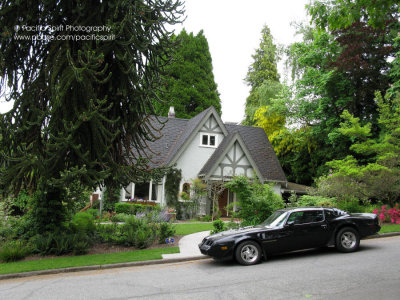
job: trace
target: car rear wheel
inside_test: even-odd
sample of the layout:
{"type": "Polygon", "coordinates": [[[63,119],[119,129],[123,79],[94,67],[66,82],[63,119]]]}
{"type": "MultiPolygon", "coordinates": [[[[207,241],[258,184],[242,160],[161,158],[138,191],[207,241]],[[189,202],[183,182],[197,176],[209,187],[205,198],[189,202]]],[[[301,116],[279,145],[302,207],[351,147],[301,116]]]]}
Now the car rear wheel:
{"type": "Polygon", "coordinates": [[[344,252],[352,252],[357,250],[359,246],[360,240],[358,232],[354,229],[349,227],[345,227],[339,231],[336,237],[336,247],[339,251],[344,252]]]}
{"type": "Polygon", "coordinates": [[[240,243],[236,249],[235,254],[235,255],[237,262],[243,265],[253,265],[259,262],[261,258],[262,255],[260,246],[255,242],[253,241],[245,241],[241,243],[240,243]]]}

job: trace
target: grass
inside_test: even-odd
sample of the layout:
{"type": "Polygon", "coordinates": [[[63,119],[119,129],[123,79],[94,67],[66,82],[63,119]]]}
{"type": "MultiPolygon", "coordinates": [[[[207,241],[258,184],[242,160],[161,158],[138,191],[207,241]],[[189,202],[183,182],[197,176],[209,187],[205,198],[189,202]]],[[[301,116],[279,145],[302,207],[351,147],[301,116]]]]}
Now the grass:
{"type": "Polygon", "coordinates": [[[382,225],[381,227],[381,231],[380,229],[379,233],[385,233],[396,232],[400,232],[400,224],[395,224],[391,225],[382,225]]]}
{"type": "Polygon", "coordinates": [[[175,224],[176,231],[176,235],[186,235],[198,232],[210,230],[213,230],[213,226],[212,223],[177,223],[179,224],[175,224]]]}
{"type": "Polygon", "coordinates": [[[85,266],[110,264],[119,263],[141,261],[161,259],[163,254],[179,253],[179,247],[170,247],[168,248],[162,248],[142,250],[138,250],[125,252],[105,254],[99,254],[63,257],[51,258],[8,263],[0,263],[0,274],[7,274],[43,270],[85,266]]]}

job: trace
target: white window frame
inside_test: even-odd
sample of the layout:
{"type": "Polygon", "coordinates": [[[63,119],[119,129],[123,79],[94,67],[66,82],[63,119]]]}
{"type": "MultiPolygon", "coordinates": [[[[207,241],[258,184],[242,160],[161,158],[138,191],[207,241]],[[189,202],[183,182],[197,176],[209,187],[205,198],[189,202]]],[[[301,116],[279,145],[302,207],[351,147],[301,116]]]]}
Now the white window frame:
{"type": "Polygon", "coordinates": [[[205,133],[201,133],[200,136],[200,146],[202,147],[217,148],[218,142],[218,136],[217,134],[205,133]],[[210,145],[210,138],[211,136],[215,137],[215,145],[210,145]],[[203,136],[207,136],[208,138],[208,142],[207,144],[203,144],[203,136]]]}

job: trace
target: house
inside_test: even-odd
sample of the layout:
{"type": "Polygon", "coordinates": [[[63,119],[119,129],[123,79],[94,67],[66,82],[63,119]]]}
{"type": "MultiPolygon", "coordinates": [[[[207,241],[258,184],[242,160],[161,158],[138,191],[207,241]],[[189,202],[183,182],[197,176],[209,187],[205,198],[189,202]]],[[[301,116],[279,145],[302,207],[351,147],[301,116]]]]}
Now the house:
{"type": "MultiPolygon", "coordinates": [[[[161,138],[148,144],[152,157],[149,167],[174,166],[182,171],[182,180],[180,184],[180,191],[186,190],[194,178],[199,178],[208,183],[218,181],[227,181],[236,175],[243,175],[249,177],[257,176],[261,182],[272,183],[275,192],[281,194],[287,189],[288,183],[281,166],[263,129],[255,127],[244,126],[223,122],[213,106],[208,108],[191,119],[177,119],[171,109],[168,118],[164,117],[158,118],[166,124],[161,125],[154,121],[155,125],[161,130],[161,138]]],[[[121,191],[120,201],[153,201],[158,203],[162,206],[166,206],[165,191],[165,177],[159,182],[149,182],[141,184],[131,183],[121,191]]],[[[236,201],[236,195],[226,189],[219,200],[219,205],[225,215],[224,207],[228,204],[236,201]]],[[[210,204],[208,199],[208,203],[204,202],[201,208],[201,213],[206,214],[209,210],[210,204]]]]}

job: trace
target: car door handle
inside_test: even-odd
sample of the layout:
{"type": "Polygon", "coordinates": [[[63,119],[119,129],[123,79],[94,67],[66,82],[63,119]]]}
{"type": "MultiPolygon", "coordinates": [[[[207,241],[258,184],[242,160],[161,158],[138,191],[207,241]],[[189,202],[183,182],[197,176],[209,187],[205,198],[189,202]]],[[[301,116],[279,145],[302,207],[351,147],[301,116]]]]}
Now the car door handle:
{"type": "Polygon", "coordinates": [[[325,225],[321,225],[321,228],[326,229],[327,227],[327,225],[323,224],[325,225]]]}

